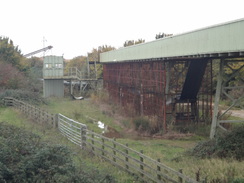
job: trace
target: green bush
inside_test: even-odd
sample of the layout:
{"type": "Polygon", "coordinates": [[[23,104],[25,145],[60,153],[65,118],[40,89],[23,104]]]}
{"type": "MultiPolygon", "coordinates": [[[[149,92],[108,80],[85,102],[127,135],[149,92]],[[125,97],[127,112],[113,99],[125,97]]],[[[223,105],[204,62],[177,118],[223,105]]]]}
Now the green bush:
{"type": "Polygon", "coordinates": [[[134,126],[135,124],[135,130],[141,131],[142,132],[149,131],[150,129],[150,127],[149,120],[142,117],[138,117],[139,118],[135,118],[133,121],[134,126]]]}
{"type": "Polygon", "coordinates": [[[4,90],[4,91],[0,93],[0,100],[1,100],[5,97],[12,97],[19,100],[30,103],[31,104],[36,104],[34,105],[43,104],[47,104],[47,100],[46,100],[42,97],[41,96],[39,93],[33,92],[26,90],[4,90]]]}
{"type": "Polygon", "coordinates": [[[64,182],[62,183],[71,182],[88,182],[86,183],[101,182],[102,179],[104,183],[105,182],[115,182],[113,177],[105,173],[101,173],[99,170],[95,169],[90,170],[84,163],[80,168],[76,167],[72,160],[72,154],[68,148],[64,146],[60,145],[50,145],[44,142],[42,142],[39,136],[19,128],[14,127],[1,122],[0,127],[0,182],[9,182],[13,183],[22,182],[64,182]]]}
{"type": "Polygon", "coordinates": [[[234,180],[230,183],[244,183],[244,179],[239,178],[234,180]]]}
{"type": "Polygon", "coordinates": [[[216,152],[217,156],[222,158],[229,157],[233,157],[237,159],[238,160],[243,160],[244,158],[244,124],[243,126],[236,128],[232,131],[216,139],[216,144],[217,148],[216,152]]]}
{"type": "Polygon", "coordinates": [[[217,139],[210,140],[203,142],[198,143],[194,148],[194,149],[190,151],[190,154],[197,157],[204,158],[209,158],[214,156],[222,158],[234,158],[240,161],[244,159],[244,131],[244,125],[243,125],[239,127],[216,138],[217,139]]]}

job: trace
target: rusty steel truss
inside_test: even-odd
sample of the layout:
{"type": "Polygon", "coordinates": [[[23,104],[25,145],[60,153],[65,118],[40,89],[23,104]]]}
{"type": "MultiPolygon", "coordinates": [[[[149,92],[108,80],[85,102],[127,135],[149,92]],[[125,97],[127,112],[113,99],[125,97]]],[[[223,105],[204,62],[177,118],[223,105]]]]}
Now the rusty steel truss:
{"type": "Polygon", "coordinates": [[[157,128],[167,130],[167,125],[171,123],[193,122],[197,122],[201,121],[206,122],[211,122],[212,100],[212,61],[205,59],[192,61],[188,60],[161,60],[146,62],[125,62],[107,63],[103,65],[103,76],[105,89],[107,89],[112,100],[130,110],[134,110],[137,115],[142,115],[157,118],[157,128]],[[195,62],[203,63],[200,67],[204,67],[201,72],[194,73],[197,66],[192,63],[195,62]],[[194,74],[199,75],[199,77],[191,76],[194,74]]]}

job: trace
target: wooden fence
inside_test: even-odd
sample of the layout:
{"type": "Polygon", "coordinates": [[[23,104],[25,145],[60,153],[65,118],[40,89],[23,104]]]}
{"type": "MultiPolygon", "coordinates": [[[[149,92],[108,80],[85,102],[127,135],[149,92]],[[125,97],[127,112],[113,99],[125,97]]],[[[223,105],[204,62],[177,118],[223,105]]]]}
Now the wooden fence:
{"type": "Polygon", "coordinates": [[[50,114],[42,109],[35,107],[21,101],[17,100],[13,98],[6,97],[4,100],[6,106],[13,106],[15,107],[33,119],[52,126],[56,128],[58,126],[59,131],[71,141],[85,150],[89,151],[96,155],[101,157],[116,166],[123,169],[128,172],[139,177],[141,180],[155,182],[159,183],[163,182],[184,183],[182,182],[193,183],[198,183],[199,180],[195,180],[183,174],[181,170],[177,171],[163,164],[159,159],[155,160],[143,154],[143,150],[139,152],[129,147],[128,148],[128,144],[124,145],[116,141],[116,139],[111,139],[103,136],[92,131],[88,130],[86,125],[69,118],[61,114],[50,114]]]}
{"type": "Polygon", "coordinates": [[[7,106],[12,106],[18,109],[32,119],[40,123],[48,125],[52,125],[55,129],[57,126],[57,115],[53,114],[52,114],[43,109],[37,107],[16,99],[9,97],[5,97],[4,100],[4,104],[7,106]]]}

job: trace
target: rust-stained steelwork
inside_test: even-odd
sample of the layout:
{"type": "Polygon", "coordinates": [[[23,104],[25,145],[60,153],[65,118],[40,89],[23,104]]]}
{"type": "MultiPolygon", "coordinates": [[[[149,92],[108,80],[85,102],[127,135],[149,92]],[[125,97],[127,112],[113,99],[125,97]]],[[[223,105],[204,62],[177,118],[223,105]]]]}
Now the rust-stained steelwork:
{"type": "Polygon", "coordinates": [[[130,110],[134,110],[135,114],[158,118],[157,119],[158,123],[157,125],[158,129],[166,129],[167,123],[179,123],[183,121],[194,121],[194,122],[211,120],[211,105],[212,101],[211,94],[212,89],[211,80],[211,62],[207,60],[203,60],[206,62],[206,68],[203,72],[203,77],[198,82],[192,83],[192,87],[187,89],[186,91],[192,90],[195,85],[200,85],[196,92],[197,93],[195,98],[188,98],[187,95],[182,99],[182,93],[184,85],[185,84],[191,61],[166,61],[158,60],[160,61],[146,62],[134,62],[110,63],[104,64],[104,86],[108,91],[112,100],[120,104],[130,110]]]}
{"type": "Polygon", "coordinates": [[[104,85],[107,89],[112,99],[124,106],[130,106],[137,114],[157,117],[158,125],[159,129],[166,129],[167,124],[172,123],[208,121],[212,120],[211,132],[210,137],[215,138],[217,128],[224,129],[219,123],[229,123],[240,122],[240,120],[221,120],[224,114],[219,116],[218,106],[221,95],[233,102],[227,111],[236,106],[243,109],[243,80],[244,33],[244,19],[241,19],[233,21],[224,23],[178,35],[171,36],[146,43],[134,45],[103,53],[100,56],[100,62],[104,64],[104,85]],[[212,62],[220,66],[217,82],[214,106],[214,110],[212,110],[212,62]],[[233,86],[231,81],[238,78],[238,86],[233,86]],[[232,93],[236,94],[238,98],[233,98],[232,93]]]}

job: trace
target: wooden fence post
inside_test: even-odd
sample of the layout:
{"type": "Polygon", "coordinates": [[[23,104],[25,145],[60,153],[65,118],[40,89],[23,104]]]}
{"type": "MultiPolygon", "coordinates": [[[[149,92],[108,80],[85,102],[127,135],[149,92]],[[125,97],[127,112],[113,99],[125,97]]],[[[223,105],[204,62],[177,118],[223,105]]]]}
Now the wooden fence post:
{"type": "Polygon", "coordinates": [[[34,119],[38,121],[37,118],[37,108],[38,107],[34,106],[34,119]]]}
{"type": "Polygon", "coordinates": [[[22,101],[21,104],[23,108],[23,113],[26,114],[26,107],[22,101]]]}
{"type": "Polygon", "coordinates": [[[200,181],[200,169],[201,171],[200,167],[196,173],[196,181],[200,181]]]}
{"type": "Polygon", "coordinates": [[[116,139],[114,137],[113,142],[113,155],[114,153],[113,161],[116,162],[116,144],[115,143],[116,139]]]}
{"type": "Polygon", "coordinates": [[[58,126],[59,118],[59,114],[55,114],[54,116],[53,123],[53,128],[57,128],[58,126]]]}
{"type": "Polygon", "coordinates": [[[19,103],[19,108],[22,113],[23,111],[23,106],[21,102],[17,102],[19,103]]]}
{"type": "Polygon", "coordinates": [[[15,107],[16,107],[16,101],[14,100],[12,100],[12,106],[15,107]]]}
{"type": "Polygon", "coordinates": [[[92,129],[92,152],[96,151],[95,150],[94,145],[94,131],[92,129]]]}
{"type": "MultiPolygon", "coordinates": [[[[183,181],[182,177],[178,177],[178,181],[179,183],[183,183],[183,181]]],[[[182,175],[183,172],[182,168],[181,170],[180,168],[179,171],[182,175]]]]}
{"type": "MultiPolygon", "coordinates": [[[[140,163],[141,161],[140,165],[140,169],[143,173],[144,170],[144,168],[143,164],[144,160],[142,156],[140,156],[140,163]]],[[[141,176],[144,177],[144,175],[145,174],[141,173],[141,176]]],[[[140,153],[143,154],[143,150],[141,150],[140,153]]]]}
{"type": "Polygon", "coordinates": [[[34,117],[33,118],[34,114],[34,107],[28,104],[27,107],[28,105],[28,115],[32,120],[34,117]]]}
{"type": "MultiPolygon", "coordinates": [[[[157,166],[157,172],[158,170],[157,179],[160,180],[161,180],[161,175],[158,173],[161,171],[161,167],[158,165],[157,166]]],[[[160,164],[160,159],[158,159],[157,160],[160,164]]]]}
{"type": "Polygon", "coordinates": [[[105,148],[104,143],[104,138],[102,138],[102,156],[106,155],[104,153],[105,148]]]}
{"type": "Polygon", "coordinates": [[[81,148],[84,149],[86,148],[86,126],[81,126],[81,148]]]}
{"type": "Polygon", "coordinates": [[[23,109],[23,113],[26,114],[26,107],[22,102],[23,109]]]}
{"type": "Polygon", "coordinates": [[[39,121],[38,118],[38,109],[35,105],[35,114],[34,112],[35,116],[35,118],[38,122],[39,121]]]}
{"type": "Polygon", "coordinates": [[[40,108],[36,107],[36,118],[39,122],[40,120],[40,108]]]}
{"type": "Polygon", "coordinates": [[[48,125],[50,123],[50,119],[49,114],[45,111],[47,121],[46,122],[48,125]]]}
{"type": "Polygon", "coordinates": [[[44,123],[45,119],[45,112],[46,111],[42,110],[42,119],[41,124],[44,123]]]}
{"type": "Polygon", "coordinates": [[[129,160],[128,155],[128,148],[127,150],[128,146],[128,143],[126,143],[126,147],[127,147],[125,150],[126,155],[125,159],[126,163],[126,168],[128,171],[129,168],[128,164],[129,160]]]}

